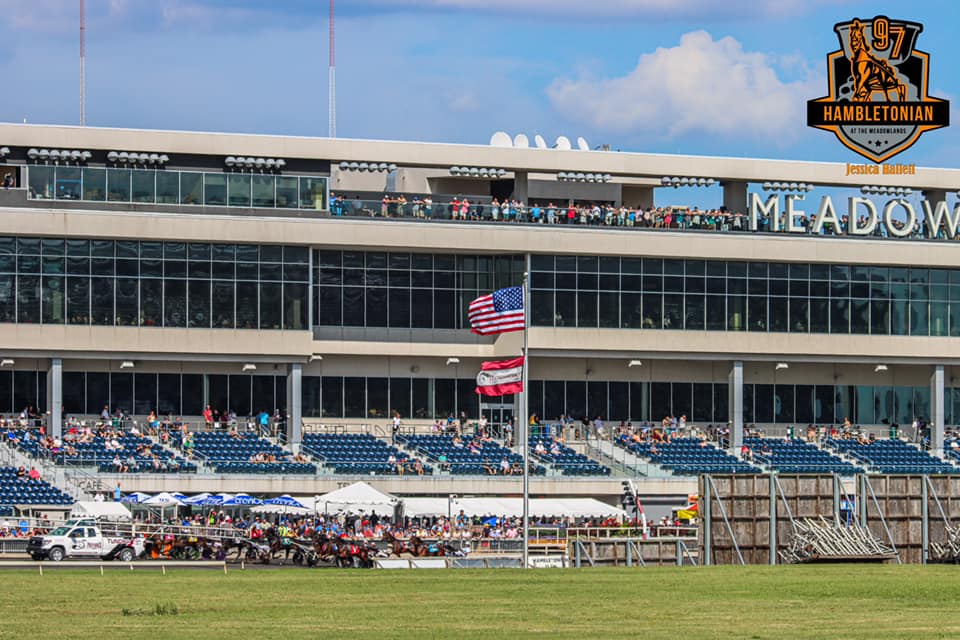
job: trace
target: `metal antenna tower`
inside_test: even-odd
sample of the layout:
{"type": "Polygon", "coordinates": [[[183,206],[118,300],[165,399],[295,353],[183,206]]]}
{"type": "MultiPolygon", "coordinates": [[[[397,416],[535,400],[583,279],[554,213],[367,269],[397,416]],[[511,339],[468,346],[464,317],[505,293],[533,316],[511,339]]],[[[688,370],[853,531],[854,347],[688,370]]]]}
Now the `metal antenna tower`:
{"type": "Polygon", "coordinates": [[[328,117],[328,135],[331,139],[336,137],[336,84],[335,61],[335,21],[334,0],[330,0],[329,7],[329,86],[328,104],[329,106],[328,117]]]}
{"type": "Polygon", "coordinates": [[[85,126],[85,0],[80,0],[80,126],[85,126]]]}

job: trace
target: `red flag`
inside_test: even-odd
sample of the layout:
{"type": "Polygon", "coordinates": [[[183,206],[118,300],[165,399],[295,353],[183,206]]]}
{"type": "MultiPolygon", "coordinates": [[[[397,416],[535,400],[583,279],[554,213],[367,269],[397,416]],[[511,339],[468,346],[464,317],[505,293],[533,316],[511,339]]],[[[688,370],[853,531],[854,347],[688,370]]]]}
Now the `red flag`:
{"type": "Polygon", "coordinates": [[[476,394],[488,396],[498,396],[514,394],[523,391],[522,375],[523,375],[524,358],[520,357],[510,360],[482,362],[481,370],[477,376],[476,394]]]}

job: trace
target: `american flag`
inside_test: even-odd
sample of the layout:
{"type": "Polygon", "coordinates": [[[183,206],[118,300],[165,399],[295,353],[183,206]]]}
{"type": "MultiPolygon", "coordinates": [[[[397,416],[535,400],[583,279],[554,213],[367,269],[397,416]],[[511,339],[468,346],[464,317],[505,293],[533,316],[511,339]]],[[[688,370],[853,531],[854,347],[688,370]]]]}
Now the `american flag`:
{"type": "Polygon", "coordinates": [[[478,298],[469,304],[468,316],[473,333],[484,335],[525,330],[525,312],[522,287],[517,286],[498,290],[493,293],[478,298]]]}

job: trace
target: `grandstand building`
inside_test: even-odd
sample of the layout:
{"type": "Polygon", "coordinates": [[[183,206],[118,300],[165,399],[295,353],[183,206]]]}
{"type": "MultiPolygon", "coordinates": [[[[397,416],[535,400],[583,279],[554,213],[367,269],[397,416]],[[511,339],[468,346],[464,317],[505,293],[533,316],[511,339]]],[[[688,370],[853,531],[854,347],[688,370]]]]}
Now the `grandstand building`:
{"type": "MultiPolygon", "coordinates": [[[[731,425],[730,447],[739,450],[745,424],[783,435],[788,427],[852,423],[876,430],[929,422],[933,451],[943,451],[945,428],[960,421],[960,277],[952,216],[960,170],[916,168],[913,174],[862,176],[842,164],[402,142],[18,125],[0,127],[0,328],[0,414],[15,414],[31,405],[47,416],[50,433],[59,433],[67,416],[98,416],[105,407],[142,417],[153,411],[199,422],[206,406],[244,416],[278,411],[286,417],[285,445],[298,452],[307,434],[332,425],[374,425],[387,440],[394,411],[410,427],[461,414],[499,424],[515,417],[514,397],[481,402],[473,389],[481,361],[520,355],[521,336],[478,337],[469,331],[467,304],[480,295],[530,279],[530,411],[547,421],[602,417],[608,427],[684,416],[688,426],[731,425]],[[679,200],[673,184],[719,184],[717,211],[654,212],[653,222],[625,212],[649,212],[665,189],[679,200]],[[896,204],[846,201],[866,187],[923,196],[896,204]],[[809,187],[832,190],[835,222],[818,197],[804,202],[794,196],[809,187]],[[525,203],[513,223],[492,204],[507,199],[525,203]]],[[[543,478],[540,491],[617,495],[619,481],[593,474],[560,490],[543,478]]],[[[124,480],[131,488],[216,489],[202,477],[124,480]]],[[[271,478],[259,485],[290,493],[314,492],[271,478]]],[[[432,474],[428,494],[462,490],[432,474]]],[[[290,483],[320,482],[308,463],[290,483]]],[[[689,494],[687,485],[663,492],[689,494]]]]}

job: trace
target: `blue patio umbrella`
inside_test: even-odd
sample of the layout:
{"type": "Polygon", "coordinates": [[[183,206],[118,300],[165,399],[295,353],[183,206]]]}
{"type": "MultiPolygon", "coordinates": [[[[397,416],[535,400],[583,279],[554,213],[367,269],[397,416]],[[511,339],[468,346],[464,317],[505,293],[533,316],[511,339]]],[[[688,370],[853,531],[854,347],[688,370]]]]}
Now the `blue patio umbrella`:
{"type": "Polygon", "coordinates": [[[262,504],[263,501],[246,494],[240,493],[232,498],[225,500],[220,505],[226,507],[233,506],[254,506],[262,504]]]}
{"type": "Polygon", "coordinates": [[[280,496],[263,501],[263,505],[270,505],[288,507],[300,508],[304,509],[308,507],[288,495],[282,495],[280,496]]]}
{"type": "Polygon", "coordinates": [[[133,504],[140,504],[145,500],[151,497],[151,494],[148,494],[140,492],[133,492],[128,494],[122,498],[121,502],[133,504]]]}

